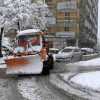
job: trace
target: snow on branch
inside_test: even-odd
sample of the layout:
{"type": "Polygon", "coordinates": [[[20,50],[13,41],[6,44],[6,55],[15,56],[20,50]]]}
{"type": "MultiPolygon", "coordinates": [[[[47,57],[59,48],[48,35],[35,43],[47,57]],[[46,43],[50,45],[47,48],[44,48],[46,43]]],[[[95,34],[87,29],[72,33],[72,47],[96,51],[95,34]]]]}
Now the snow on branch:
{"type": "Polygon", "coordinates": [[[22,30],[28,28],[39,28],[44,29],[46,28],[47,18],[46,20],[46,15],[50,14],[49,13],[49,11],[47,5],[43,3],[31,3],[31,0],[5,0],[1,2],[3,3],[1,4],[0,5],[0,26],[4,26],[5,27],[5,31],[7,31],[12,28],[18,29],[18,21],[19,21],[21,29],[22,30]]]}

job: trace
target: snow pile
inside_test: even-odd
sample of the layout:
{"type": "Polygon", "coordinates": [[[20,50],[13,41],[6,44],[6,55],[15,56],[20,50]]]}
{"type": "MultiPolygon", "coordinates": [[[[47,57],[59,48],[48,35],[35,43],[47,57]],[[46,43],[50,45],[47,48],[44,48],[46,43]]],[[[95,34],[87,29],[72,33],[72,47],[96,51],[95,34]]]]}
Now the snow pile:
{"type": "MultiPolygon", "coordinates": [[[[100,91],[100,71],[96,71],[94,72],[80,73],[71,78],[70,81],[76,84],[78,84],[84,87],[88,87],[94,90],[99,91],[100,91]]],[[[66,81],[66,76],[64,78],[66,81]]]]}
{"type": "MultiPolygon", "coordinates": [[[[68,76],[69,75],[65,74],[63,75],[63,79],[66,81],[67,81],[77,84],[80,86],[81,86],[92,89],[98,91],[100,91],[100,71],[92,71],[92,72],[78,73],[79,74],[75,73],[77,74],[71,76],[68,81],[68,76]]],[[[74,66],[72,67],[79,66],[78,68],[83,68],[84,67],[88,69],[89,67],[91,71],[92,66],[93,67],[95,68],[94,70],[96,70],[96,67],[97,68],[100,67],[100,58],[96,58],[91,60],[85,61],[81,61],[77,63],[74,63],[74,66]]]]}
{"type": "Polygon", "coordinates": [[[82,66],[86,67],[91,66],[100,66],[100,58],[96,58],[91,60],[86,61],[82,61],[74,63],[75,66],[82,66]]]}

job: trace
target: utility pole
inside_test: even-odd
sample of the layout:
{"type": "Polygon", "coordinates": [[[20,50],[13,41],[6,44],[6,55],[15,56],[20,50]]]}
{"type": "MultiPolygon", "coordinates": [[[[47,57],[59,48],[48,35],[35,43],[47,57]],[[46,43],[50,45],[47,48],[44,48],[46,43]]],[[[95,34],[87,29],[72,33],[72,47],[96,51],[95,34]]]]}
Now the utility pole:
{"type": "Polygon", "coordinates": [[[17,24],[18,26],[18,30],[20,31],[21,30],[20,25],[19,19],[17,24]]]}
{"type": "Polygon", "coordinates": [[[2,50],[2,36],[4,31],[4,27],[1,27],[1,31],[0,38],[0,57],[3,57],[2,50]]]}

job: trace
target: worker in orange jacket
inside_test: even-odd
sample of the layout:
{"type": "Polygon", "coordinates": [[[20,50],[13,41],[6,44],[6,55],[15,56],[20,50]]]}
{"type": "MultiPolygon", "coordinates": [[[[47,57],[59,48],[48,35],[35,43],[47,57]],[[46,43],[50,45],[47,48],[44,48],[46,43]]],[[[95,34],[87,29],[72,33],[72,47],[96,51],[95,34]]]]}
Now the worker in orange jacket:
{"type": "Polygon", "coordinates": [[[47,47],[46,43],[43,43],[43,47],[40,52],[41,59],[44,61],[47,60],[48,54],[48,45],[47,47]]]}

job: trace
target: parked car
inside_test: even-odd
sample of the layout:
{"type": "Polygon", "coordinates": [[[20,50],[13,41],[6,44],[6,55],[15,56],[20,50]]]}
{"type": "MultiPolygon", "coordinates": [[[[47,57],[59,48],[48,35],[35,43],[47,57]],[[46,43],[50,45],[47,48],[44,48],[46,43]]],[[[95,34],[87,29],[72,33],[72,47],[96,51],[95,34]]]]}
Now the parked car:
{"type": "Polygon", "coordinates": [[[65,47],[65,48],[60,50],[57,55],[56,53],[55,55],[56,61],[59,62],[73,62],[81,60],[82,56],[82,54],[80,48],[76,47],[68,46],[70,47],[65,47]]]}
{"type": "Polygon", "coordinates": [[[49,51],[50,54],[57,54],[59,50],[60,49],[54,48],[50,48],[49,51]]]}
{"type": "Polygon", "coordinates": [[[81,48],[81,51],[83,55],[86,55],[95,53],[94,49],[90,48],[81,48]]]}
{"type": "Polygon", "coordinates": [[[50,48],[49,50],[49,54],[52,54],[53,56],[54,62],[56,58],[55,57],[55,53],[56,55],[59,51],[59,49],[55,48],[50,48]]]}

